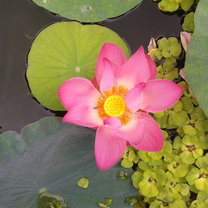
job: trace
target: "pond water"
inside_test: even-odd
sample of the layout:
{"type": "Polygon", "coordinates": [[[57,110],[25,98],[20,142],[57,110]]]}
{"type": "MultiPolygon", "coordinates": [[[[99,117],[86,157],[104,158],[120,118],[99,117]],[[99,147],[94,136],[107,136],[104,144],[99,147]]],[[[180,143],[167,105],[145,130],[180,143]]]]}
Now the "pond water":
{"type": "MultiPolygon", "coordinates": [[[[42,8],[37,6],[29,0],[13,1],[15,0],[1,0],[1,4],[0,11],[1,15],[0,24],[1,29],[0,36],[0,120],[1,132],[4,132],[8,130],[14,130],[19,132],[25,125],[36,121],[45,116],[51,116],[55,114],[40,105],[29,95],[29,91],[25,77],[27,55],[30,49],[33,39],[40,30],[52,23],[65,20],[64,18],[54,15],[42,8]]],[[[181,29],[180,18],[176,15],[166,15],[159,11],[157,4],[152,2],[152,0],[144,0],[139,6],[121,17],[98,23],[113,30],[119,34],[126,40],[132,52],[135,52],[141,44],[146,48],[151,37],[169,36],[173,35],[178,36],[181,29]]]]}

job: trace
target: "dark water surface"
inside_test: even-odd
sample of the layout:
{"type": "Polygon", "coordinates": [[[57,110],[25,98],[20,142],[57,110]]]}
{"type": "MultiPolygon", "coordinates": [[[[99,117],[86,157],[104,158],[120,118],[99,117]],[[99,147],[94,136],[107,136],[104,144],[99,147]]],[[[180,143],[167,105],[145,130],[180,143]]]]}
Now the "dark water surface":
{"type": "MultiPolygon", "coordinates": [[[[25,78],[26,62],[27,54],[31,46],[33,39],[40,30],[50,24],[65,19],[58,16],[53,15],[44,9],[37,6],[29,0],[0,0],[0,12],[1,16],[0,21],[0,99],[0,120],[1,132],[12,130],[20,131],[25,125],[38,120],[43,117],[54,115],[53,113],[45,109],[29,96],[29,90],[25,78]]],[[[118,18],[102,22],[100,24],[109,28],[120,34],[127,42],[133,52],[141,45],[147,47],[149,41],[151,37],[168,36],[174,35],[178,36],[181,29],[179,16],[175,15],[168,16],[162,13],[158,10],[157,5],[150,0],[143,0],[143,2],[140,6],[123,16],[118,18]]]]}

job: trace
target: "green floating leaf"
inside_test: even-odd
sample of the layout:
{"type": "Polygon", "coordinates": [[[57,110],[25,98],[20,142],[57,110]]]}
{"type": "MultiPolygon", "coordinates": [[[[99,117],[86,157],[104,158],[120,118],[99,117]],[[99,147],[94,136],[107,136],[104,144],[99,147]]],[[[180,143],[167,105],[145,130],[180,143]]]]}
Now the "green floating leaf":
{"type": "Polygon", "coordinates": [[[81,22],[99,22],[109,18],[111,18],[119,16],[125,13],[138,5],[142,0],[100,0],[102,1],[94,0],[33,0],[36,4],[62,16],[73,20],[77,20],[81,22]]]}
{"type": "MultiPolygon", "coordinates": [[[[117,176],[120,171],[124,171],[120,166],[116,166],[107,171],[99,171],[95,165],[93,149],[94,143],[94,131],[88,129],[60,122],[59,118],[43,118],[37,122],[27,126],[23,129],[20,135],[14,132],[6,132],[0,136],[0,206],[3,208],[36,208],[37,201],[39,208],[43,208],[48,204],[52,204],[56,207],[65,207],[64,204],[69,208],[79,208],[83,207],[98,208],[98,203],[108,198],[112,198],[112,208],[125,208],[124,202],[126,198],[137,194],[136,193],[128,176],[125,181],[117,179],[117,176]],[[84,183],[84,188],[80,188],[80,182],[82,182],[81,187],[84,183]],[[84,178],[88,180],[80,181],[79,181],[84,178]],[[79,186],[76,184],[79,182],[79,186]]],[[[125,170],[125,174],[132,174],[132,170],[125,170]]]]}
{"type": "Polygon", "coordinates": [[[190,42],[190,43],[186,58],[185,71],[189,85],[191,86],[193,92],[199,103],[201,107],[204,111],[207,116],[208,116],[208,87],[207,83],[208,77],[208,69],[207,65],[208,55],[208,44],[207,46],[208,40],[208,1],[206,0],[200,0],[200,1],[196,10],[195,17],[195,30],[190,42]]]}
{"type": "Polygon", "coordinates": [[[63,82],[72,77],[84,77],[90,79],[95,75],[95,71],[98,54],[103,44],[107,42],[109,43],[113,43],[121,47],[128,58],[129,52],[128,48],[122,39],[114,32],[104,27],[97,25],[82,25],[76,22],[61,22],[52,25],[43,30],[36,38],[34,41],[28,57],[28,64],[27,77],[33,96],[43,105],[49,109],[59,111],[63,111],[64,109],[57,95],[58,89],[63,82]]]}
{"type": "Polygon", "coordinates": [[[178,0],[180,1],[180,5],[181,7],[184,11],[188,11],[194,3],[194,0],[181,0],[183,1],[178,0]]]}
{"type": "Polygon", "coordinates": [[[173,12],[177,10],[178,10],[179,6],[179,3],[175,1],[171,0],[161,0],[163,1],[159,2],[158,6],[161,11],[166,12],[173,12]]]}
{"type": "Polygon", "coordinates": [[[195,13],[193,12],[191,12],[185,16],[184,21],[182,25],[182,29],[185,31],[189,32],[193,32],[194,30],[194,17],[195,13]]]}

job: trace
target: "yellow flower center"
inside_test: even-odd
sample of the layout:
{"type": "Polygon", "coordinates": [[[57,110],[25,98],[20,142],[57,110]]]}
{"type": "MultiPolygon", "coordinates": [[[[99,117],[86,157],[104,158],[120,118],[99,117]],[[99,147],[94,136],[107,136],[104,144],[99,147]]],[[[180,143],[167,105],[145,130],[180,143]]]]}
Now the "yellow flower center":
{"type": "Polygon", "coordinates": [[[98,110],[98,114],[101,119],[103,119],[111,117],[117,117],[121,122],[124,125],[128,123],[132,115],[132,113],[127,107],[125,103],[125,97],[128,92],[128,89],[122,86],[113,86],[111,89],[103,93],[98,99],[96,109],[98,110]]]}
{"type": "Polygon", "coordinates": [[[119,117],[124,114],[126,106],[125,103],[124,99],[121,96],[117,95],[113,95],[109,97],[108,97],[105,102],[104,105],[104,109],[105,113],[111,117],[119,117]]]}

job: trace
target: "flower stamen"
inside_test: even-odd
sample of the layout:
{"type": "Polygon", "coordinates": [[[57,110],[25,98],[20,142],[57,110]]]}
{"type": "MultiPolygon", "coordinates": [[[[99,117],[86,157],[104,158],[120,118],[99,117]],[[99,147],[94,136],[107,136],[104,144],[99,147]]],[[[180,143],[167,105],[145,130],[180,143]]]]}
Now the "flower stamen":
{"type": "Polygon", "coordinates": [[[117,95],[111,95],[113,96],[109,96],[105,101],[104,105],[104,109],[105,113],[109,115],[111,117],[119,117],[124,114],[126,106],[125,103],[124,99],[121,96],[117,95]]]}
{"type": "Polygon", "coordinates": [[[101,119],[112,117],[117,117],[121,122],[124,125],[129,122],[132,113],[127,107],[125,103],[125,97],[128,92],[128,89],[122,86],[113,86],[111,89],[103,93],[98,99],[96,109],[98,110],[98,114],[101,119]]]}

